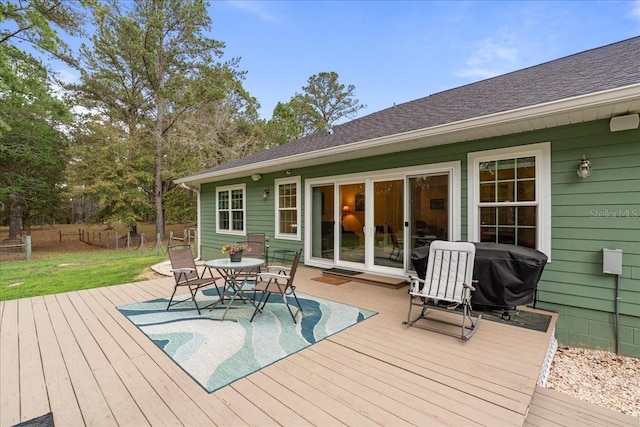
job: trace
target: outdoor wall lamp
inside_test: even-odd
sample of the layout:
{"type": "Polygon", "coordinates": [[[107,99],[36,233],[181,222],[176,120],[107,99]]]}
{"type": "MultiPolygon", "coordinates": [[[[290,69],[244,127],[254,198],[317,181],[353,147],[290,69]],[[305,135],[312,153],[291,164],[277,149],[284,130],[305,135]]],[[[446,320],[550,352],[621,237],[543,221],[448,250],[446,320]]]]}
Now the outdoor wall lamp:
{"type": "Polygon", "coordinates": [[[269,197],[270,191],[270,190],[265,188],[263,191],[263,195],[262,196],[264,200],[265,198],[265,200],[269,197]]]}
{"type": "Polygon", "coordinates": [[[583,156],[579,163],[577,171],[577,175],[581,178],[587,178],[591,176],[591,164],[589,160],[583,155],[583,156]]]}

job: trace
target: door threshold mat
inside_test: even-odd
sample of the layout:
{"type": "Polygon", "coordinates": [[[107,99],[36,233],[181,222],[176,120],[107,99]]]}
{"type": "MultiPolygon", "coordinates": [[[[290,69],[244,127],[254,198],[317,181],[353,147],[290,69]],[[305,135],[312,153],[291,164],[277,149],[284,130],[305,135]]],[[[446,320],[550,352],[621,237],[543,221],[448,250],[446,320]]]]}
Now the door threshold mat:
{"type": "Polygon", "coordinates": [[[351,273],[355,273],[349,270],[345,270],[352,274],[346,274],[340,273],[340,269],[323,270],[323,276],[337,277],[339,278],[348,279],[349,281],[384,287],[395,289],[398,289],[407,285],[406,279],[402,278],[383,276],[369,273],[355,272],[356,274],[351,273]]]}
{"type": "Polygon", "coordinates": [[[338,268],[332,268],[323,271],[323,274],[326,273],[334,274],[339,275],[354,276],[362,274],[361,272],[357,271],[350,270],[338,268]]]}
{"type": "Polygon", "coordinates": [[[315,277],[310,280],[312,280],[333,285],[341,285],[350,281],[350,279],[327,275],[324,275],[319,277],[315,277]]]}

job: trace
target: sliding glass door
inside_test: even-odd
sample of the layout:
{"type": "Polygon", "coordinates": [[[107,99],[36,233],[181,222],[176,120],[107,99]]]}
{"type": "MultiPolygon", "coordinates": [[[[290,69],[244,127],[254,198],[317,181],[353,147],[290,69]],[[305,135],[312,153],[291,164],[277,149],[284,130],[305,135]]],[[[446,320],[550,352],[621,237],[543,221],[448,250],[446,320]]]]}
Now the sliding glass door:
{"type": "Polygon", "coordinates": [[[459,184],[452,186],[454,173],[459,173],[459,164],[451,163],[447,167],[415,168],[397,173],[378,174],[380,177],[337,177],[331,182],[318,181],[309,185],[310,200],[308,222],[310,229],[307,235],[310,239],[310,265],[325,267],[341,267],[395,275],[400,275],[413,268],[410,255],[416,247],[423,246],[436,239],[459,239],[459,222],[452,214],[460,206],[454,199],[454,195],[459,193],[459,184]]]}
{"type": "Polygon", "coordinates": [[[450,217],[449,210],[450,202],[449,197],[450,193],[449,174],[425,174],[421,175],[408,177],[409,206],[408,211],[408,241],[407,250],[412,251],[417,247],[426,245],[435,240],[449,240],[450,217]]]}
{"type": "Polygon", "coordinates": [[[379,181],[373,182],[373,191],[372,198],[373,210],[374,240],[372,264],[378,266],[397,268],[403,268],[404,240],[404,179],[395,179],[397,180],[379,181]]]}

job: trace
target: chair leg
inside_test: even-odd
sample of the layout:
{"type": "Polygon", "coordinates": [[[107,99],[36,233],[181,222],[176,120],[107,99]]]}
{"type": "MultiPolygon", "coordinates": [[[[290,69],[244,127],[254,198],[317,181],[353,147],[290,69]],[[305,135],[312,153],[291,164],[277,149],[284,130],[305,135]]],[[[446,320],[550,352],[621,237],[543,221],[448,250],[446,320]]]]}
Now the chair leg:
{"type": "Polygon", "coordinates": [[[196,295],[198,291],[200,288],[199,286],[195,288],[195,290],[190,286],[188,286],[191,297],[184,300],[174,302],[173,299],[174,298],[178,288],[178,285],[176,285],[168,303],[166,310],[167,310],[172,306],[180,303],[185,302],[190,300],[193,301],[197,311],[200,316],[201,312],[200,308],[197,303],[196,299],[196,295]]]}
{"type": "Polygon", "coordinates": [[[196,297],[199,287],[195,287],[197,288],[194,290],[189,285],[189,289],[192,296],[192,301],[193,301],[199,315],[201,314],[200,308],[197,303],[196,297]]]}
{"type": "Polygon", "coordinates": [[[266,304],[267,301],[270,295],[270,292],[263,291],[260,300],[256,305],[256,308],[250,320],[250,322],[252,322],[256,314],[262,310],[266,304]],[[262,303],[262,307],[261,309],[261,305],[262,303]]]}
{"type": "Polygon", "coordinates": [[[166,309],[167,310],[171,307],[173,299],[175,295],[177,290],[177,286],[174,286],[174,289],[169,301],[169,302],[166,309]]]}
{"type": "Polygon", "coordinates": [[[302,309],[298,299],[295,293],[290,294],[293,296],[298,306],[295,315],[293,312],[290,305],[287,300],[287,295],[283,294],[283,300],[288,309],[289,312],[295,324],[297,324],[296,317],[298,313],[302,312],[302,309]]]}

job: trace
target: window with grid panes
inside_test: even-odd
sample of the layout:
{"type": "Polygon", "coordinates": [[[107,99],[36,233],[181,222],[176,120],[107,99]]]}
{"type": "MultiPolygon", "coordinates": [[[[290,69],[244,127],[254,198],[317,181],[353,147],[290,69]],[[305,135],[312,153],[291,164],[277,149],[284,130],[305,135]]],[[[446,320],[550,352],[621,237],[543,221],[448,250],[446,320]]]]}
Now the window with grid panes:
{"type": "Polygon", "coordinates": [[[532,248],[536,248],[537,222],[536,177],[535,157],[519,157],[494,161],[487,161],[479,163],[479,195],[480,241],[513,244],[532,248]]]}
{"type": "Polygon", "coordinates": [[[279,238],[299,238],[300,234],[299,225],[300,212],[299,211],[299,192],[300,184],[298,178],[276,180],[277,197],[276,220],[276,233],[279,238]]]}
{"type": "Polygon", "coordinates": [[[226,187],[217,188],[217,203],[216,207],[217,223],[217,232],[227,232],[236,234],[240,234],[244,233],[245,227],[245,189],[243,185],[242,186],[226,187]]]}
{"type": "Polygon", "coordinates": [[[468,240],[474,242],[493,242],[518,245],[536,249],[546,254],[551,263],[551,243],[552,239],[551,214],[551,143],[545,142],[467,153],[468,185],[468,240]]]}

